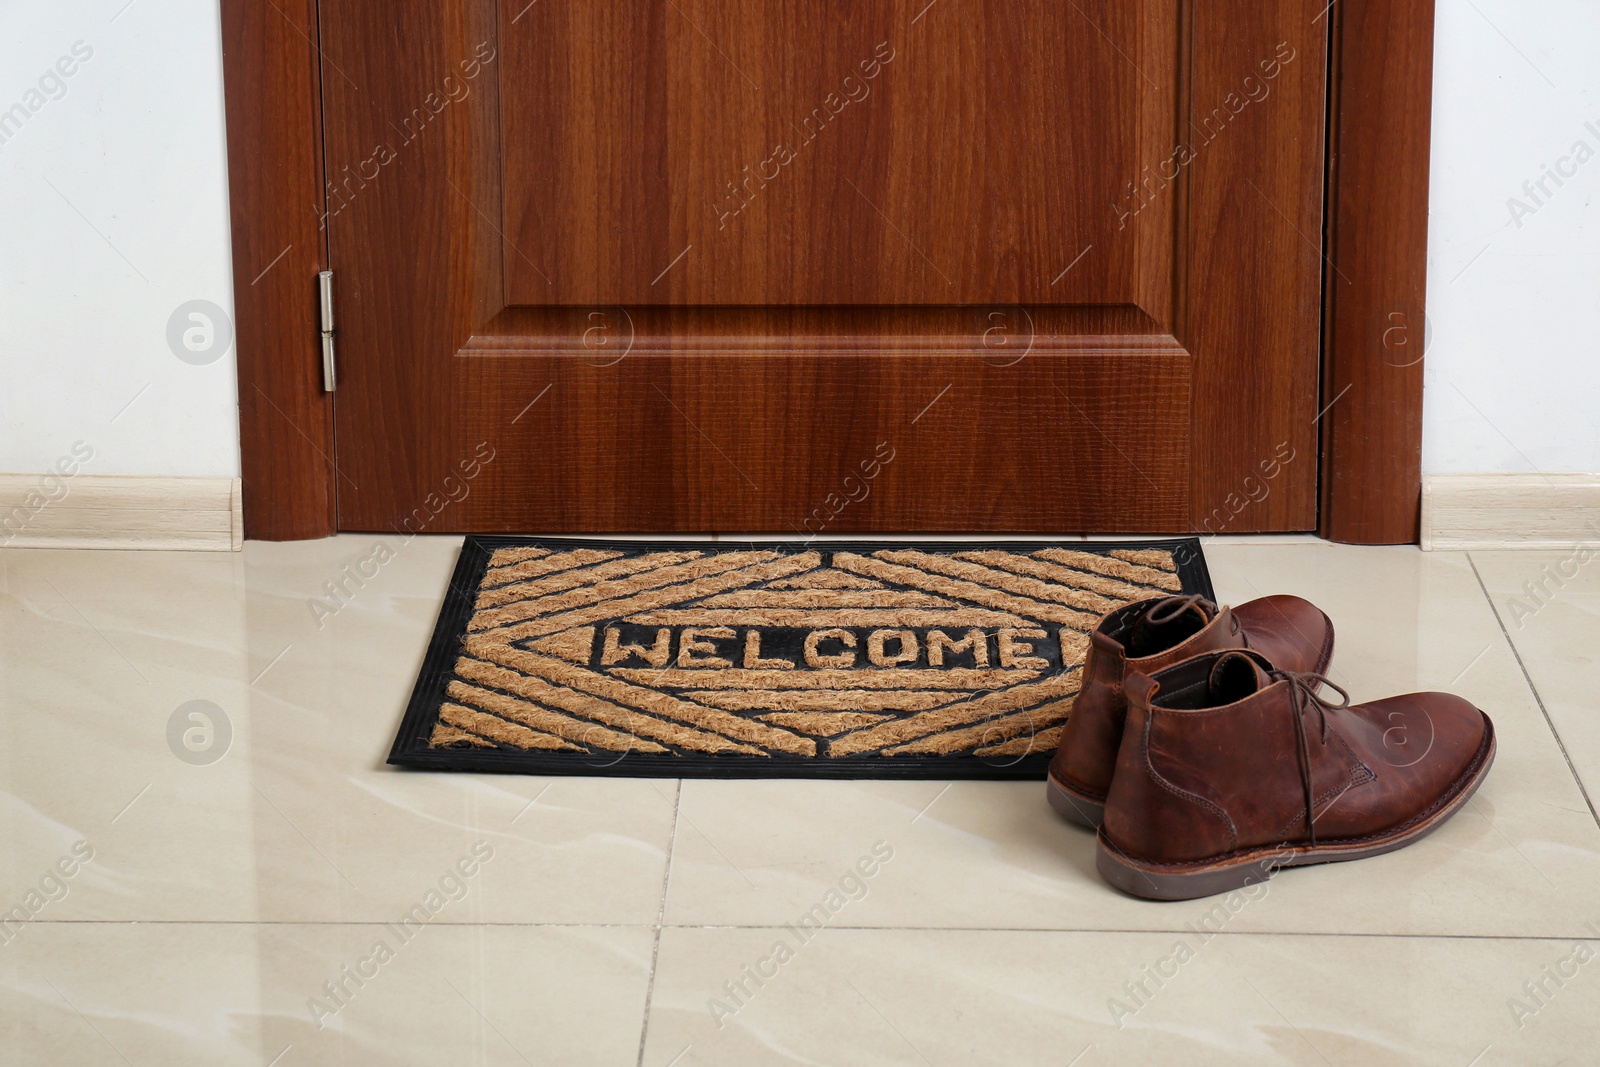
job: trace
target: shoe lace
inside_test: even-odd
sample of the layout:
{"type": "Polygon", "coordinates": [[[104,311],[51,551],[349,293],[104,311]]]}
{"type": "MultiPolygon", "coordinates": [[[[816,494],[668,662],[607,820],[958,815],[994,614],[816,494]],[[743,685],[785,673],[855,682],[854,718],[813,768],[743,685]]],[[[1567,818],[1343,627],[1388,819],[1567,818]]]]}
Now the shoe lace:
{"type": "Polygon", "coordinates": [[[1325,676],[1312,672],[1294,672],[1274,669],[1268,673],[1273,679],[1288,683],[1301,774],[1305,795],[1306,824],[1311,846],[1316,845],[1316,833],[1314,823],[1314,799],[1309,742],[1304,719],[1308,710],[1315,709],[1319,719],[1321,742],[1327,744],[1329,728],[1327,712],[1332,709],[1348,707],[1351,700],[1348,692],[1325,676]],[[1319,690],[1324,685],[1338,693],[1341,699],[1339,703],[1334,703],[1321,696],[1319,690]]]}
{"type": "Polygon", "coordinates": [[[1177,619],[1191,607],[1199,605],[1209,618],[1217,613],[1217,606],[1201,594],[1196,593],[1183,596],[1173,596],[1154,606],[1145,615],[1145,620],[1152,625],[1160,625],[1177,619]]]}

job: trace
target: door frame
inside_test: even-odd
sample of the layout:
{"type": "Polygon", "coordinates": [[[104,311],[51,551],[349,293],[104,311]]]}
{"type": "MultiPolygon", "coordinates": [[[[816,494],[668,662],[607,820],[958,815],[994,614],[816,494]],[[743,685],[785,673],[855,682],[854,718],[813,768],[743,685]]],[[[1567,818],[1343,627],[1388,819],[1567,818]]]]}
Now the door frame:
{"type": "MultiPolygon", "coordinates": [[[[1368,544],[1415,543],[1420,517],[1422,404],[1434,11],[1434,0],[1334,0],[1324,13],[1330,35],[1323,259],[1318,534],[1333,541],[1368,544]]],[[[317,0],[221,0],[235,299],[235,322],[245,534],[253,539],[294,541],[336,534],[339,472],[332,395],[323,391],[317,274],[329,265],[324,227],[324,168],[317,0]]]]}

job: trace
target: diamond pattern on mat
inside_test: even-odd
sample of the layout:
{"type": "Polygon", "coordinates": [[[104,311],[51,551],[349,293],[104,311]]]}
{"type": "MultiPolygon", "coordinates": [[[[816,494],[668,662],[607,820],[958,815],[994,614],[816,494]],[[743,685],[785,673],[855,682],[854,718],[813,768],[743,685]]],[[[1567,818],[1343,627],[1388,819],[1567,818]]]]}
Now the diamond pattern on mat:
{"type": "Polygon", "coordinates": [[[525,547],[496,550],[482,581],[431,741],[435,747],[470,745],[580,753],[682,753],[831,758],[936,755],[1019,756],[1054,748],[1076,692],[1088,633],[1103,613],[1129,601],[1182,590],[1172,554],[1164,549],[1118,550],[1104,554],[1053,547],[1025,553],[991,549],[932,552],[900,547],[867,553],[780,550],[566,551],[525,547]]]}

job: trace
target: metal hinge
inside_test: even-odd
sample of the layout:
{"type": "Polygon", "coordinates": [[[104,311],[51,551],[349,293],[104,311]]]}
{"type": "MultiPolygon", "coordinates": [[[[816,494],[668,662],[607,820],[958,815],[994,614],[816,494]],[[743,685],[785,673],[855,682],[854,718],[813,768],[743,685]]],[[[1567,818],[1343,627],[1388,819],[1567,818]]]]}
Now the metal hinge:
{"type": "Polygon", "coordinates": [[[319,273],[319,282],[323,383],[325,391],[332,392],[337,388],[337,377],[335,360],[333,295],[332,288],[333,271],[325,270],[319,273]]]}

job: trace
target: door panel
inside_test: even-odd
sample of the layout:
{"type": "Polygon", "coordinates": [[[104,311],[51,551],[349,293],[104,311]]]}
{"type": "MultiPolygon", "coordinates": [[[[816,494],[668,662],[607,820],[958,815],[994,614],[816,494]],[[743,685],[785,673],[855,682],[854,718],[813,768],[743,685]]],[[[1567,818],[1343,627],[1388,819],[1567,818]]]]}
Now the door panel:
{"type": "Polygon", "coordinates": [[[1030,323],[1017,309],[632,309],[531,313],[501,336],[473,338],[458,396],[494,399],[486,412],[458,411],[458,425],[532,427],[526,437],[506,436],[539,458],[531,465],[493,463],[485,474],[499,495],[547,501],[546,521],[560,528],[602,529],[771,530],[807,534],[854,529],[873,515],[891,514],[904,529],[1044,529],[1057,518],[1051,501],[1075,498],[1084,528],[1111,529],[1136,501],[1141,522],[1174,529],[1186,523],[1190,357],[1158,336],[1072,334],[1078,315],[1048,315],[1031,326],[1059,333],[1049,354],[969,343],[986,330],[1016,330],[1024,347],[1030,323]],[[583,335],[601,322],[617,333],[618,350],[593,349],[583,358],[548,356],[547,351],[583,351],[583,335]],[[1082,494],[1084,473],[1062,456],[1091,458],[1110,493],[1082,494]],[[525,331],[539,335],[545,351],[528,352],[525,331]]]}
{"type": "MultiPolygon", "coordinates": [[[[802,0],[675,0],[674,4],[541,3],[506,30],[502,87],[507,234],[527,256],[508,259],[507,296],[513,304],[885,305],[1141,303],[1134,241],[1116,240],[1120,186],[1176,139],[1171,77],[1178,55],[1170,5],[1098,4],[1103,40],[1074,5],[997,2],[928,13],[908,33],[897,32],[927,1],[836,4],[802,0]],[[1099,247],[1091,269],[1060,272],[1089,246],[1099,247]],[[1134,62],[1168,84],[1142,81],[1134,62]],[[649,42],[647,47],[617,48],[618,39],[649,42]]],[[[1169,199],[1138,224],[1170,234],[1169,199]]],[[[1170,241],[1153,270],[1170,292],[1170,241]]]]}
{"type": "Polygon", "coordinates": [[[526,7],[483,0],[406,0],[381,6],[322,0],[330,255],[338,282],[341,382],[335,397],[343,529],[789,531],[1310,529],[1314,516],[1325,25],[1318,3],[1199,0],[820,2],[816,0],[545,0],[526,7]]]}

